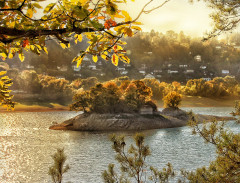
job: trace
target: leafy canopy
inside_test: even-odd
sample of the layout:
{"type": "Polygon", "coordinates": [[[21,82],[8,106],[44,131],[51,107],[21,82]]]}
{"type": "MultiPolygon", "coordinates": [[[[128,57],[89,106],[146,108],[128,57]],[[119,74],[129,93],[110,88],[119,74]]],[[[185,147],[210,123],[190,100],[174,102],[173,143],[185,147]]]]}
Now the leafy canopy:
{"type": "Polygon", "coordinates": [[[101,57],[106,60],[111,60],[114,65],[118,65],[118,61],[129,62],[129,58],[125,55],[125,51],[122,46],[127,43],[120,40],[123,37],[132,37],[135,31],[142,30],[139,26],[142,23],[136,22],[142,13],[148,13],[164,5],[167,1],[152,9],[146,10],[147,7],[152,1],[147,2],[136,18],[132,19],[126,10],[120,10],[119,5],[128,2],[125,0],[59,0],[53,3],[49,3],[46,7],[42,7],[42,2],[48,2],[45,0],[6,0],[0,2],[0,16],[1,20],[0,25],[0,55],[3,60],[7,58],[12,58],[17,54],[22,62],[24,59],[24,50],[33,52],[37,54],[44,52],[48,53],[46,45],[46,41],[50,39],[56,39],[63,48],[68,48],[70,45],[69,41],[74,39],[76,44],[86,38],[89,44],[86,50],[80,50],[79,55],[72,60],[79,66],[87,54],[91,54],[94,62],[97,62],[99,57],[101,57]],[[43,15],[39,18],[38,16],[43,9],[43,15]]]}

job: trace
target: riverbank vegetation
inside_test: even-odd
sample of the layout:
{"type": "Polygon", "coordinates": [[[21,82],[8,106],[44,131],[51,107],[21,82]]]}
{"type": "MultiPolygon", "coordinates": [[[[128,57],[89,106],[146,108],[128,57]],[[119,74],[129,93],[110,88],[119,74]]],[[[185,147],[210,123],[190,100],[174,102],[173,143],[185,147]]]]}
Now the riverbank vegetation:
{"type": "MultiPolygon", "coordinates": [[[[72,81],[61,78],[56,78],[56,77],[38,74],[34,71],[26,70],[19,73],[9,73],[13,78],[15,82],[11,88],[14,91],[12,92],[15,96],[14,98],[17,102],[26,101],[52,102],[65,105],[70,104],[74,94],[84,92],[94,87],[98,84],[106,85],[106,83],[111,83],[122,89],[119,90],[125,90],[129,84],[140,80],[131,80],[127,77],[122,77],[116,78],[112,80],[100,83],[98,79],[94,77],[90,77],[85,79],[77,79],[72,81]]],[[[230,76],[224,77],[219,77],[212,79],[214,80],[206,81],[203,79],[191,79],[185,84],[180,83],[175,81],[171,83],[161,82],[156,79],[143,79],[139,81],[143,82],[147,87],[150,87],[152,92],[151,96],[153,100],[158,101],[162,100],[168,93],[174,91],[180,94],[184,97],[187,96],[191,96],[204,97],[213,99],[238,98],[240,95],[240,84],[235,78],[230,76]]]]}

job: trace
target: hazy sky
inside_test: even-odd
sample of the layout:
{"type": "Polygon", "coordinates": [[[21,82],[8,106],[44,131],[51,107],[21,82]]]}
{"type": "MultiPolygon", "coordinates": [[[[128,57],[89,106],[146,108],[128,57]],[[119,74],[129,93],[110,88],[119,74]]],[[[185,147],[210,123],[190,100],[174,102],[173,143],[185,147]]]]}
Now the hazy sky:
{"type": "MultiPolygon", "coordinates": [[[[144,31],[151,31],[151,29],[161,32],[165,32],[168,30],[174,30],[175,32],[179,32],[182,30],[187,34],[194,36],[203,36],[206,31],[211,29],[211,20],[208,15],[213,11],[209,8],[208,8],[204,2],[197,2],[190,4],[188,0],[171,0],[161,8],[154,11],[149,14],[144,14],[140,17],[139,21],[141,21],[144,25],[141,26],[144,31]]],[[[128,0],[128,4],[121,7],[126,9],[133,18],[136,17],[144,5],[149,0],[135,0],[135,2],[128,0]]],[[[149,8],[159,5],[166,0],[154,0],[149,8]]],[[[47,3],[53,2],[55,0],[46,0],[47,3]]]]}
{"type": "MultiPolygon", "coordinates": [[[[196,2],[192,4],[189,3],[188,0],[171,0],[166,4],[162,7],[149,14],[145,15],[144,13],[139,20],[144,24],[141,28],[145,31],[149,31],[153,29],[160,32],[164,32],[168,30],[173,30],[177,32],[182,30],[188,34],[196,36],[202,36],[205,32],[211,28],[211,20],[208,15],[212,12],[212,9],[208,8],[204,2],[196,2]]],[[[136,17],[137,13],[141,10],[143,6],[148,0],[135,0],[135,2],[129,2],[126,8],[132,17],[136,17]]],[[[154,0],[154,2],[150,8],[161,4],[165,0],[154,0]]]]}

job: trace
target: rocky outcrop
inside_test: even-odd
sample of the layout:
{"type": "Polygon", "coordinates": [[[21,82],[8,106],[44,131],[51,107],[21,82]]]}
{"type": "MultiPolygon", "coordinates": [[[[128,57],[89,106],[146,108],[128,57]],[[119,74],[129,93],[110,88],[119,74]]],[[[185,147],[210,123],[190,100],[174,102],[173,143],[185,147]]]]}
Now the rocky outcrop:
{"type": "MultiPolygon", "coordinates": [[[[97,113],[86,114],[84,113],[77,116],[62,123],[53,125],[49,128],[55,130],[66,130],[89,131],[100,131],[133,130],[147,130],[152,129],[169,128],[185,126],[187,123],[189,118],[187,112],[179,109],[175,110],[169,109],[165,109],[161,112],[156,112],[153,114],[143,115],[135,113],[135,114],[122,113],[120,114],[95,114],[97,113]]],[[[229,117],[222,117],[202,115],[197,115],[198,121],[209,120],[215,118],[218,120],[232,120],[235,118],[229,117]]]]}

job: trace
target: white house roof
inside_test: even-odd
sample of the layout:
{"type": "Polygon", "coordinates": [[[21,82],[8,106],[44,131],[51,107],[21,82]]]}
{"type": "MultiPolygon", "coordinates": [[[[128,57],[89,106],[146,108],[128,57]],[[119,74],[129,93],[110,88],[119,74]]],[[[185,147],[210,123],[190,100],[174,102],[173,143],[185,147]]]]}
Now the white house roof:
{"type": "Polygon", "coordinates": [[[229,74],[229,70],[222,70],[222,74],[229,74]]]}
{"type": "Polygon", "coordinates": [[[155,79],[155,77],[153,75],[149,74],[148,73],[145,77],[145,79],[155,79]]]}

